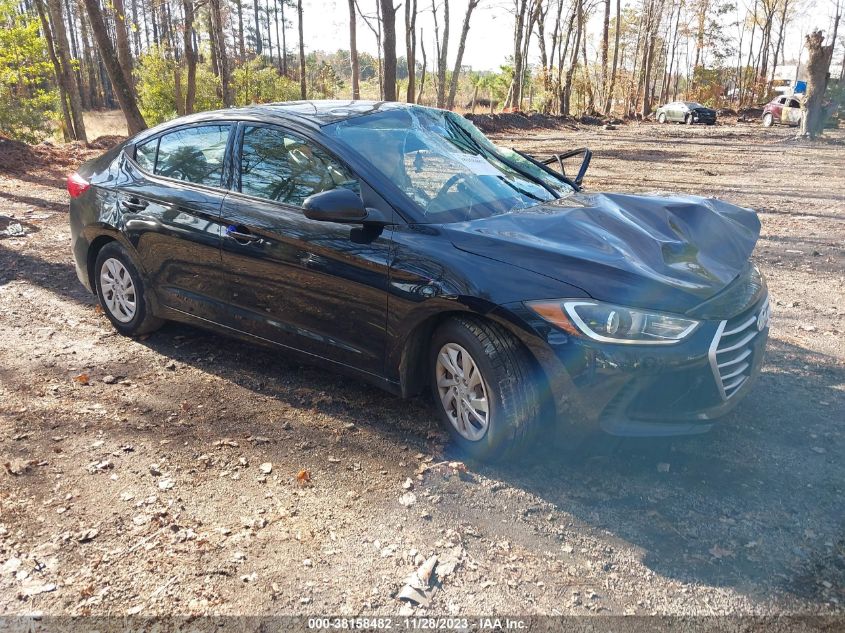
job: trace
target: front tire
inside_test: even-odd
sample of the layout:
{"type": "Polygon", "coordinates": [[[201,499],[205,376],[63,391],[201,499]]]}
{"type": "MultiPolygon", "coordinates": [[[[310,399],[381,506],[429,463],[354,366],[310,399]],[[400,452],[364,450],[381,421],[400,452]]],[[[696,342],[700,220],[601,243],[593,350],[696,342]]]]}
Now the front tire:
{"type": "Polygon", "coordinates": [[[143,284],[142,278],[127,251],[118,242],[110,242],[101,249],[96,258],[94,274],[97,295],[104,312],[119,333],[129,336],[145,334],[160,328],[165,322],[152,314],[151,305],[143,284]]]}
{"type": "Polygon", "coordinates": [[[665,124],[667,119],[666,118],[666,114],[662,112],[658,115],[657,119],[660,124],[665,124]]]}
{"type": "Polygon", "coordinates": [[[528,445],[532,432],[538,425],[542,411],[540,381],[527,351],[514,337],[497,325],[474,317],[457,317],[446,322],[434,333],[430,354],[430,372],[433,396],[441,421],[460,450],[473,459],[489,461],[515,454],[528,445]]]}
{"type": "Polygon", "coordinates": [[[772,113],[768,112],[763,115],[762,119],[762,123],[765,128],[772,127],[774,120],[772,113]]]}
{"type": "Polygon", "coordinates": [[[688,125],[693,125],[694,122],[692,114],[687,114],[684,119],[684,123],[688,125]]]}

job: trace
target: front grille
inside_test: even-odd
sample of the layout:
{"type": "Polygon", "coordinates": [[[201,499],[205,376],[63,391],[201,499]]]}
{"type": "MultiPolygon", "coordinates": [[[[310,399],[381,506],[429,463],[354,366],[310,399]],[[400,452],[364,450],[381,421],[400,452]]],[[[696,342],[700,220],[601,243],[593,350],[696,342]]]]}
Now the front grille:
{"type": "Polygon", "coordinates": [[[758,321],[761,314],[769,312],[769,301],[767,297],[761,307],[720,323],[710,348],[709,355],[711,367],[722,397],[726,400],[735,394],[751,375],[754,364],[754,346],[755,338],[762,333],[758,326],[758,321]]]}

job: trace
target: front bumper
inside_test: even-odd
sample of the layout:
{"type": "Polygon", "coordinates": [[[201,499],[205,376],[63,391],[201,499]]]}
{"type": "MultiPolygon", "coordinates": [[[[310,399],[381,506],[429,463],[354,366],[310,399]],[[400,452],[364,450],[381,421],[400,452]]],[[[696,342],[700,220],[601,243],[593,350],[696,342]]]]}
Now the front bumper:
{"type": "Polygon", "coordinates": [[[657,346],[605,344],[569,335],[555,328],[532,321],[531,326],[545,340],[545,353],[536,354],[544,368],[559,416],[569,423],[597,425],[608,433],[623,436],[663,436],[697,434],[708,431],[717,419],[732,410],[750,390],[762,367],[768,334],[768,296],[764,291],[751,306],[731,318],[706,320],[690,338],[675,345],[657,346]]]}
{"type": "Polygon", "coordinates": [[[696,123],[714,124],[717,120],[717,116],[715,112],[707,112],[693,111],[692,114],[693,122],[696,123]]]}

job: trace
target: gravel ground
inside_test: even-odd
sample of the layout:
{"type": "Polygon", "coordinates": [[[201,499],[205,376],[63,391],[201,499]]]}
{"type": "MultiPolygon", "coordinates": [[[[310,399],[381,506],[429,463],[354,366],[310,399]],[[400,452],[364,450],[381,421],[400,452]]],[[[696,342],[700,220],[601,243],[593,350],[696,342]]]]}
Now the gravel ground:
{"type": "MultiPolygon", "coordinates": [[[[619,440],[588,432],[540,451],[529,460],[495,467],[467,465],[454,461],[427,400],[402,401],[364,384],[286,361],[283,354],[174,324],[136,340],[118,336],[73,274],[61,165],[25,157],[0,173],[0,230],[17,221],[28,231],[24,237],[0,236],[0,464],[0,616],[36,612],[67,615],[184,614],[727,614],[845,614],[845,437],[845,304],[845,132],[815,144],[792,141],[793,130],[742,124],[698,128],[630,124],[609,131],[598,127],[499,133],[495,140],[539,155],[586,144],[596,152],[587,182],[590,190],[683,191],[716,196],[759,210],[764,231],[756,254],[770,284],[775,314],[767,360],[754,392],[709,435],[687,439],[619,440]],[[429,607],[411,607],[396,598],[405,578],[431,555],[438,555],[429,607]]],[[[96,152],[70,147],[68,164],[96,152]]]]}

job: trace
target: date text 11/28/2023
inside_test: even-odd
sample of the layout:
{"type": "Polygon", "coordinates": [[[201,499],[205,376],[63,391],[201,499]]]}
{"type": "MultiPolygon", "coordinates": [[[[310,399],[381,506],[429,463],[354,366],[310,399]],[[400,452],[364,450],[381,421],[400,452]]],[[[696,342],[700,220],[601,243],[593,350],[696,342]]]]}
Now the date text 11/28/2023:
{"type": "Polygon", "coordinates": [[[521,619],[491,617],[473,618],[447,617],[443,618],[429,617],[415,617],[397,618],[383,617],[327,618],[309,618],[307,624],[309,629],[346,630],[388,630],[392,629],[407,630],[466,630],[472,627],[479,630],[524,630],[528,629],[528,623],[521,619]]]}

